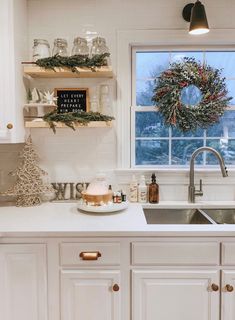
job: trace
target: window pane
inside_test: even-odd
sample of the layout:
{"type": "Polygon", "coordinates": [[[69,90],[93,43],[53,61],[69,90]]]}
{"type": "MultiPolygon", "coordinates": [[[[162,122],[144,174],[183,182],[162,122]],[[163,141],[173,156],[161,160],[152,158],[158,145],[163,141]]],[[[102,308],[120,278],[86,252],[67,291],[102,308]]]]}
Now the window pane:
{"type": "MultiPolygon", "coordinates": [[[[133,143],[135,144],[136,165],[169,165],[188,166],[192,153],[198,148],[204,145],[209,145],[219,150],[223,155],[228,165],[235,165],[235,110],[228,110],[220,120],[219,123],[205,130],[199,128],[194,132],[182,132],[174,127],[170,128],[164,124],[164,120],[158,112],[152,111],[155,109],[152,101],[153,91],[159,78],[153,79],[169,67],[170,62],[180,62],[185,57],[192,58],[203,63],[205,58],[208,64],[215,68],[225,68],[222,74],[226,79],[228,94],[232,99],[228,105],[235,106],[235,52],[223,52],[185,51],[177,51],[160,52],[154,51],[140,51],[136,53],[136,74],[133,80],[135,90],[134,95],[136,99],[136,106],[148,106],[153,108],[146,109],[136,108],[135,119],[135,123],[133,143]]],[[[202,153],[196,159],[196,163],[200,165],[205,165],[218,164],[213,155],[202,153]]],[[[187,87],[181,97],[185,103],[194,105],[198,102],[193,100],[196,97],[195,90],[190,91],[187,87]]]]}
{"type": "Polygon", "coordinates": [[[235,137],[235,111],[226,111],[218,124],[216,124],[207,129],[207,137],[235,137]]]}
{"type": "Polygon", "coordinates": [[[197,129],[194,133],[193,131],[183,132],[179,130],[174,127],[172,129],[172,137],[203,137],[204,133],[204,130],[199,128],[200,129],[197,129]]]}
{"type": "Polygon", "coordinates": [[[183,104],[186,105],[193,107],[198,106],[201,102],[203,98],[203,96],[202,92],[196,85],[192,84],[190,84],[182,89],[180,95],[180,99],[183,104]]]}
{"type": "Polygon", "coordinates": [[[231,105],[235,105],[235,81],[233,80],[228,80],[230,81],[226,81],[226,85],[228,92],[228,97],[232,97],[232,101],[231,99],[229,102],[230,107],[231,105]]]}
{"type": "Polygon", "coordinates": [[[206,52],[206,56],[205,56],[207,64],[215,68],[222,69],[223,69],[222,74],[225,77],[235,77],[235,67],[234,69],[235,63],[235,52],[228,52],[224,51],[226,52],[206,52]]]}
{"type": "Polygon", "coordinates": [[[157,112],[136,112],[136,137],[168,137],[169,135],[169,130],[164,124],[163,118],[161,117],[160,113],[156,111],[157,112]]]}
{"type": "MultiPolygon", "coordinates": [[[[199,139],[197,140],[173,140],[172,143],[172,165],[184,165],[189,164],[190,159],[193,152],[198,148],[203,146],[203,140],[199,139]]],[[[195,162],[197,164],[203,165],[203,159],[202,155],[198,155],[195,162]]]]}
{"type": "Polygon", "coordinates": [[[201,52],[172,52],[171,55],[171,62],[181,62],[185,57],[192,58],[196,58],[194,59],[198,62],[202,62],[203,60],[203,53],[201,52]]]}
{"type": "Polygon", "coordinates": [[[169,66],[169,53],[167,52],[137,52],[136,55],[136,78],[139,79],[145,79],[154,78],[158,76],[162,71],[166,70],[169,66]]]}
{"type": "Polygon", "coordinates": [[[139,106],[152,106],[154,105],[152,101],[154,87],[155,87],[153,79],[152,81],[145,81],[137,80],[136,83],[136,105],[139,106]]]}
{"type": "Polygon", "coordinates": [[[169,142],[166,140],[136,140],[136,165],[168,165],[169,163],[169,142]]]}
{"type": "MultiPolygon", "coordinates": [[[[228,165],[235,165],[235,140],[221,139],[216,140],[218,139],[214,140],[207,140],[207,146],[211,147],[215,149],[221,153],[224,158],[225,164],[228,165]]],[[[209,153],[207,153],[206,159],[206,163],[210,165],[214,165],[217,164],[218,166],[218,160],[213,154],[209,153]]]]}

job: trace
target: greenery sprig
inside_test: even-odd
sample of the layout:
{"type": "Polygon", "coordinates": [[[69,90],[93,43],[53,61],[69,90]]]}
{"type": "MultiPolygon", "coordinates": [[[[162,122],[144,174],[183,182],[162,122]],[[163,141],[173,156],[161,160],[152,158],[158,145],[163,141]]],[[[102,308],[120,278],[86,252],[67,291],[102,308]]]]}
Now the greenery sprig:
{"type": "Polygon", "coordinates": [[[79,72],[76,67],[85,67],[91,69],[91,71],[95,72],[97,68],[103,66],[107,66],[107,59],[110,55],[109,53],[105,53],[103,54],[95,55],[91,58],[81,55],[75,55],[67,57],[63,57],[59,55],[55,55],[51,57],[40,59],[39,59],[34,63],[40,67],[42,67],[46,69],[50,69],[56,72],[55,68],[58,67],[62,67],[67,68],[73,72],[75,72],[79,73],[79,72]]]}
{"type": "Polygon", "coordinates": [[[232,98],[228,96],[228,92],[226,86],[225,78],[221,77],[221,70],[212,68],[211,66],[197,62],[192,58],[184,58],[183,62],[176,62],[171,64],[170,68],[162,73],[159,78],[156,79],[156,85],[154,90],[154,94],[152,99],[159,111],[165,119],[165,124],[169,126],[174,126],[183,132],[190,131],[195,131],[197,128],[201,128],[205,129],[219,121],[220,117],[224,114],[229,102],[232,98]],[[185,104],[182,100],[182,93],[184,89],[190,86],[190,85],[200,90],[201,96],[201,101],[196,105],[185,104]]]}
{"type": "Polygon", "coordinates": [[[51,112],[44,115],[43,120],[47,122],[55,134],[56,132],[56,123],[60,122],[63,123],[70,128],[74,130],[75,130],[75,124],[78,124],[86,126],[90,121],[103,121],[108,122],[115,119],[114,117],[106,115],[96,112],[86,112],[82,111],[78,112],[60,113],[59,113],[55,110],[51,112]]]}

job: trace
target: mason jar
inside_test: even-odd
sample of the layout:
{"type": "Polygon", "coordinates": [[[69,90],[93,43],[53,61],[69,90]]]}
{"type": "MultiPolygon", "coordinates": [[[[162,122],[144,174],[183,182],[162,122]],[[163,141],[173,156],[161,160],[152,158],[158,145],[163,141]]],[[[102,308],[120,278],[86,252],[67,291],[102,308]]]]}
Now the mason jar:
{"type": "Polygon", "coordinates": [[[84,38],[78,37],[74,39],[74,45],[72,51],[72,55],[80,55],[86,57],[90,56],[89,55],[89,48],[87,42],[88,41],[84,38]]]}
{"type": "Polygon", "coordinates": [[[65,39],[58,38],[54,40],[54,46],[52,54],[53,56],[55,55],[59,55],[64,57],[68,56],[68,52],[67,49],[68,47],[67,40],[65,39]]]}
{"type": "Polygon", "coordinates": [[[34,62],[38,60],[39,59],[46,58],[51,56],[50,46],[47,40],[41,39],[34,39],[33,54],[33,60],[34,62]]]}
{"type": "MultiPolygon", "coordinates": [[[[109,53],[109,49],[106,44],[106,40],[104,38],[100,37],[97,37],[92,40],[91,53],[91,57],[94,57],[95,55],[106,54],[104,53],[109,53]]],[[[110,62],[109,57],[107,57],[106,60],[106,61],[109,66],[110,62]]]]}

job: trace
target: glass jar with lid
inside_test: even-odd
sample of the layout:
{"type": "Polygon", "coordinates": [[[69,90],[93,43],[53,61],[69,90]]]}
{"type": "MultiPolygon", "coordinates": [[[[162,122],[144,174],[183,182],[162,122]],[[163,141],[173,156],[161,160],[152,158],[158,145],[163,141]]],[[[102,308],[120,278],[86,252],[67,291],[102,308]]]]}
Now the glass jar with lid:
{"type": "Polygon", "coordinates": [[[41,39],[34,39],[33,54],[33,60],[34,62],[38,60],[39,59],[46,58],[51,56],[50,47],[50,46],[47,40],[41,39]]]}
{"type": "MultiPolygon", "coordinates": [[[[95,55],[106,54],[104,53],[109,53],[109,49],[106,44],[106,40],[104,38],[100,37],[97,37],[92,40],[91,53],[91,57],[94,57],[95,55]]],[[[109,58],[107,56],[106,62],[107,60],[107,64],[110,64],[109,58]]]]}
{"type": "Polygon", "coordinates": [[[90,56],[89,55],[89,48],[87,42],[87,40],[85,38],[77,37],[74,40],[74,45],[72,51],[72,55],[80,55],[86,57],[90,56]]]}
{"type": "Polygon", "coordinates": [[[54,40],[54,46],[52,54],[54,57],[54,55],[58,55],[63,56],[63,57],[68,56],[67,46],[68,47],[67,41],[66,39],[58,38],[54,40]]]}

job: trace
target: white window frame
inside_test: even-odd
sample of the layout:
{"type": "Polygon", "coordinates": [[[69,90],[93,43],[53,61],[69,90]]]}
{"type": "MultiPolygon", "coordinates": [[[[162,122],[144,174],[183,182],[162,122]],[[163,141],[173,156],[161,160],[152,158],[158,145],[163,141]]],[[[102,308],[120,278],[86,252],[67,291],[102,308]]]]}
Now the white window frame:
{"type": "MultiPolygon", "coordinates": [[[[117,168],[123,170],[131,170],[131,112],[132,90],[131,77],[132,79],[132,61],[131,57],[132,51],[132,47],[141,46],[161,46],[165,48],[168,46],[182,46],[212,49],[215,50],[221,50],[222,46],[228,49],[234,50],[235,46],[235,29],[211,29],[209,33],[201,36],[195,36],[189,35],[186,29],[171,30],[155,29],[149,30],[121,30],[117,32],[117,110],[116,114],[117,124],[117,168]]],[[[169,167],[162,170],[169,171],[169,167]]]]}
{"type": "MultiPolygon", "coordinates": [[[[202,47],[174,46],[170,46],[165,47],[161,46],[151,46],[153,47],[145,46],[138,46],[132,47],[132,72],[131,76],[132,88],[131,118],[131,168],[136,169],[157,168],[170,169],[168,168],[177,169],[188,168],[188,165],[174,165],[170,164],[171,156],[171,145],[173,140],[203,140],[203,144],[205,147],[206,137],[204,130],[204,137],[174,137],[172,141],[172,131],[170,127],[168,138],[164,137],[164,138],[159,137],[155,138],[153,137],[149,137],[137,138],[137,140],[163,140],[169,142],[169,164],[161,165],[148,166],[140,165],[136,165],[136,156],[135,158],[136,151],[135,122],[136,116],[136,112],[147,112],[156,111],[156,107],[152,106],[145,106],[141,107],[136,105],[136,52],[167,52],[171,55],[171,51],[174,52],[197,52],[195,51],[202,52],[204,61],[205,59],[205,53],[209,51],[213,52],[218,51],[230,51],[235,52],[235,48],[228,47],[223,45],[219,47],[213,48],[211,46],[208,48],[204,46],[202,47]]],[[[201,168],[206,169],[214,168],[215,165],[204,165],[200,165],[201,168]]],[[[228,107],[228,110],[235,110],[235,104],[228,107]]],[[[217,140],[222,137],[210,137],[210,140],[217,140]]],[[[235,85],[235,77],[230,77],[225,80],[233,80],[235,85]]],[[[203,153],[203,163],[205,163],[206,153],[203,153]]],[[[235,170],[235,165],[230,165],[229,168],[234,168],[235,170]]],[[[235,140],[235,138],[231,138],[231,140],[235,140]]]]}

